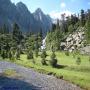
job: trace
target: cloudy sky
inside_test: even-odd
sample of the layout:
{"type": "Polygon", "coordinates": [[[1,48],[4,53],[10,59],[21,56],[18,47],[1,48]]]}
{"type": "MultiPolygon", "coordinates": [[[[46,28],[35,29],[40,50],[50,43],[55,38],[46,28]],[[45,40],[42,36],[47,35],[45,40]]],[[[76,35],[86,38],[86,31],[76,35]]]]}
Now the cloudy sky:
{"type": "Polygon", "coordinates": [[[37,8],[41,8],[45,14],[49,14],[52,18],[60,18],[60,16],[62,13],[66,13],[66,15],[70,15],[72,13],[76,13],[80,12],[81,9],[87,10],[85,9],[90,9],[90,0],[10,0],[13,2],[16,4],[16,3],[21,1],[21,2],[25,3],[28,8],[31,12],[34,12],[37,8]]]}

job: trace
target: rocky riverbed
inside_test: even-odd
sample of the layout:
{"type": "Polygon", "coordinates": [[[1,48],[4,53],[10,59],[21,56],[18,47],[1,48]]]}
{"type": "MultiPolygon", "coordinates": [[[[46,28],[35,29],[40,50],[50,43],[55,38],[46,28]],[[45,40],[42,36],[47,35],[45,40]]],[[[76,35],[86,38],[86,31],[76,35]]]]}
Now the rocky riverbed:
{"type": "Polygon", "coordinates": [[[16,71],[20,76],[21,74],[21,77],[20,78],[16,78],[14,79],[9,77],[8,79],[8,77],[0,76],[0,90],[82,90],[81,88],[73,84],[68,82],[69,81],[65,81],[60,79],[55,78],[55,77],[43,74],[41,74],[31,69],[26,68],[22,66],[16,65],[16,64],[4,61],[0,61],[0,73],[2,73],[7,69],[12,69],[16,71]]]}

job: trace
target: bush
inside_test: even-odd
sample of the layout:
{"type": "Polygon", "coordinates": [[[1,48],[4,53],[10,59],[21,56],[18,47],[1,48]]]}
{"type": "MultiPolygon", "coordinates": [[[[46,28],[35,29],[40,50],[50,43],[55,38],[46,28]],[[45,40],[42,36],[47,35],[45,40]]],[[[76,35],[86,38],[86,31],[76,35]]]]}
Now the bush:
{"type": "Polygon", "coordinates": [[[81,63],[81,58],[79,57],[78,56],[76,61],[77,65],[80,65],[81,63]]]}
{"type": "Polygon", "coordinates": [[[73,32],[74,28],[72,24],[70,25],[69,25],[68,29],[70,33],[73,32]]]}
{"type": "Polygon", "coordinates": [[[41,55],[42,60],[41,61],[42,65],[47,65],[46,60],[45,59],[47,55],[45,50],[44,50],[41,55]]]}
{"type": "Polygon", "coordinates": [[[12,60],[12,55],[11,51],[9,51],[8,56],[9,59],[12,60]]]}
{"type": "Polygon", "coordinates": [[[6,58],[5,51],[6,50],[2,50],[1,52],[1,56],[4,60],[6,58]]]}
{"type": "Polygon", "coordinates": [[[69,56],[69,51],[66,51],[65,54],[67,56],[69,56]]]}
{"type": "Polygon", "coordinates": [[[38,57],[38,54],[39,50],[37,48],[35,51],[35,56],[38,57]]]}
{"type": "Polygon", "coordinates": [[[27,55],[27,59],[33,59],[33,52],[31,51],[29,51],[27,55]]]}
{"type": "Polygon", "coordinates": [[[45,49],[43,52],[42,50],[41,58],[46,58],[47,56],[45,49]]]}
{"type": "Polygon", "coordinates": [[[33,64],[35,64],[35,60],[34,59],[32,60],[33,64]]]}
{"type": "Polygon", "coordinates": [[[57,65],[57,59],[51,59],[50,61],[50,65],[53,67],[56,67],[57,65]]]}
{"type": "Polygon", "coordinates": [[[55,59],[56,56],[54,52],[53,52],[51,56],[50,64],[52,67],[56,67],[57,65],[57,59],[55,59]]]}
{"type": "Polygon", "coordinates": [[[41,61],[42,65],[47,65],[46,61],[43,57],[41,61]]]}
{"type": "Polygon", "coordinates": [[[75,58],[75,54],[73,54],[73,58],[75,58]]]}
{"type": "Polygon", "coordinates": [[[8,53],[5,49],[5,58],[8,58],[8,53]]]}
{"type": "Polygon", "coordinates": [[[16,53],[16,58],[17,60],[20,59],[20,52],[18,50],[16,53]]]}
{"type": "Polygon", "coordinates": [[[89,58],[89,63],[90,61],[90,56],[89,58]]]}
{"type": "Polygon", "coordinates": [[[56,58],[56,56],[54,52],[53,52],[51,56],[51,60],[52,59],[56,58]]]}

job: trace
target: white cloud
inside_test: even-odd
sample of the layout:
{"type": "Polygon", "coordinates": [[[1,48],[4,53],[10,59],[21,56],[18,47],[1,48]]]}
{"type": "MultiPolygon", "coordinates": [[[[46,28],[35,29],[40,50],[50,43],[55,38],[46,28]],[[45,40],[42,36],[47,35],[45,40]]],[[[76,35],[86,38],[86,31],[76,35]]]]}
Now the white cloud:
{"type": "Polygon", "coordinates": [[[60,12],[54,11],[52,11],[49,15],[52,17],[50,18],[57,19],[61,19],[61,15],[65,13],[65,15],[66,17],[72,15],[70,14],[74,14],[73,13],[67,10],[65,11],[60,12]]]}
{"type": "Polygon", "coordinates": [[[65,8],[66,6],[66,5],[63,1],[60,5],[61,8],[65,8]]]}

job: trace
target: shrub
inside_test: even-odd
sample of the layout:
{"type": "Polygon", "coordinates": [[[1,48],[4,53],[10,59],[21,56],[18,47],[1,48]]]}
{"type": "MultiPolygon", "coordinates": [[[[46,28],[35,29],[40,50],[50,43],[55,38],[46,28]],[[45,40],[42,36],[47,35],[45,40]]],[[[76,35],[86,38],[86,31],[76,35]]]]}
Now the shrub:
{"type": "Polygon", "coordinates": [[[33,64],[35,64],[35,60],[34,59],[32,60],[33,64]]]}
{"type": "Polygon", "coordinates": [[[8,53],[5,49],[4,55],[5,53],[5,58],[8,58],[8,53]]]}
{"type": "Polygon", "coordinates": [[[53,52],[51,56],[50,64],[52,67],[56,67],[57,65],[57,59],[55,58],[56,56],[54,52],[53,52]]]}
{"type": "Polygon", "coordinates": [[[41,61],[42,65],[47,65],[46,61],[43,57],[41,61]]]}
{"type": "Polygon", "coordinates": [[[38,54],[39,50],[37,48],[35,51],[35,56],[38,57],[38,54]]]}
{"type": "Polygon", "coordinates": [[[75,54],[73,54],[73,58],[75,58],[75,54]]]}
{"type": "Polygon", "coordinates": [[[9,50],[8,57],[11,61],[12,57],[11,50],[10,52],[9,50]]]}
{"type": "Polygon", "coordinates": [[[69,56],[69,51],[66,51],[65,54],[67,56],[69,56]]]}
{"type": "Polygon", "coordinates": [[[56,67],[57,65],[57,59],[51,59],[50,61],[50,65],[53,67],[56,67]]]}
{"type": "Polygon", "coordinates": [[[80,65],[81,63],[81,58],[79,57],[78,56],[76,61],[77,65],[80,65]]]}
{"type": "Polygon", "coordinates": [[[6,58],[5,51],[6,50],[2,50],[1,52],[1,56],[4,60],[6,58]]]}
{"type": "Polygon", "coordinates": [[[90,56],[89,58],[89,63],[90,61],[90,56]]]}
{"type": "Polygon", "coordinates": [[[54,52],[53,52],[51,56],[51,60],[52,59],[56,58],[56,56],[54,52]]]}
{"type": "Polygon", "coordinates": [[[16,58],[17,60],[20,59],[20,52],[18,50],[16,53],[16,58]]]}
{"type": "Polygon", "coordinates": [[[33,52],[31,51],[29,51],[27,55],[27,59],[33,59],[33,52]]]}
{"type": "Polygon", "coordinates": [[[46,58],[47,56],[45,49],[43,52],[42,50],[41,58],[46,58]]]}
{"type": "Polygon", "coordinates": [[[41,55],[42,60],[41,61],[42,65],[47,65],[46,60],[45,59],[47,55],[45,50],[44,50],[41,55]]]}

